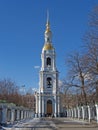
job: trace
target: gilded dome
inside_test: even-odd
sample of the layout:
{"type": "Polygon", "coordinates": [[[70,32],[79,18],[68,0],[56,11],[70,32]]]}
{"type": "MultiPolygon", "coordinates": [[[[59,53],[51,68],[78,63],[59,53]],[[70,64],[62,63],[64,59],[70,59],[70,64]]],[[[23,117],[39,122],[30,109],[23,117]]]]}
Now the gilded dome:
{"type": "Polygon", "coordinates": [[[46,43],[43,48],[43,50],[53,50],[53,46],[49,43],[46,43]]]}

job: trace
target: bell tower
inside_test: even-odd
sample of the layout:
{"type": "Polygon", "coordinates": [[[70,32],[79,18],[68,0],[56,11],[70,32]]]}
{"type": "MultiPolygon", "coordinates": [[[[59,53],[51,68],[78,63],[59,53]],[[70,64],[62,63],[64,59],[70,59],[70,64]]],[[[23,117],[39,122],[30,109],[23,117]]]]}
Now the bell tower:
{"type": "Polygon", "coordinates": [[[52,43],[52,33],[50,28],[49,17],[50,16],[47,16],[46,29],[44,34],[45,40],[44,46],[43,46],[41,55],[41,59],[42,63],[40,72],[39,73],[39,93],[36,94],[36,112],[39,116],[40,117],[49,116],[54,115],[56,117],[60,115],[60,101],[58,85],[58,74],[59,74],[56,67],[56,55],[55,50],[52,43]]]}

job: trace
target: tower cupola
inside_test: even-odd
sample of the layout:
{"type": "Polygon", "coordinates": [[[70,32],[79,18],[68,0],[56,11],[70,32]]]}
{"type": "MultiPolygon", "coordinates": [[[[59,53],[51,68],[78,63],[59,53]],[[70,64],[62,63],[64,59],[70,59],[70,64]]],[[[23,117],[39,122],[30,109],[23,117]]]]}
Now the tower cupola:
{"type": "Polygon", "coordinates": [[[44,32],[45,38],[45,43],[43,48],[43,52],[45,50],[53,50],[54,49],[52,45],[52,33],[50,29],[49,16],[48,11],[47,13],[47,20],[45,34],[44,32]]]}

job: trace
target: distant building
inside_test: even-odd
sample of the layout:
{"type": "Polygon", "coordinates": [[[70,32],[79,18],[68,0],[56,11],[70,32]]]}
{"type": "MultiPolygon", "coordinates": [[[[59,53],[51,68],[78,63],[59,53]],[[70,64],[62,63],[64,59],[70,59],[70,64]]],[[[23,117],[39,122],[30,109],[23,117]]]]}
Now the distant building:
{"type": "Polygon", "coordinates": [[[58,81],[58,77],[59,73],[56,67],[56,56],[55,49],[52,44],[52,33],[50,29],[50,25],[48,17],[47,20],[45,34],[45,43],[42,49],[41,57],[42,63],[41,69],[39,75],[40,79],[39,86],[39,92],[36,92],[35,97],[36,95],[36,116],[37,116],[41,117],[54,115],[55,117],[60,116],[60,99],[59,92],[58,81]]]}
{"type": "Polygon", "coordinates": [[[29,93],[23,96],[23,106],[28,107],[26,108],[32,109],[35,113],[35,105],[36,107],[35,103],[36,104],[35,100],[35,96],[33,94],[29,94],[29,93]]]}

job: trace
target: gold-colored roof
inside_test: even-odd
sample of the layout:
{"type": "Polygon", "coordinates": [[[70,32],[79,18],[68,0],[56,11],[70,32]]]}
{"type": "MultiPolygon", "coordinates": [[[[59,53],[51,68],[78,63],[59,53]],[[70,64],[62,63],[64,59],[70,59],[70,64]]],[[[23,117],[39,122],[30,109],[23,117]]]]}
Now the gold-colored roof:
{"type": "Polygon", "coordinates": [[[53,50],[53,46],[49,43],[46,43],[43,48],[43,50],[53,50]]]}

